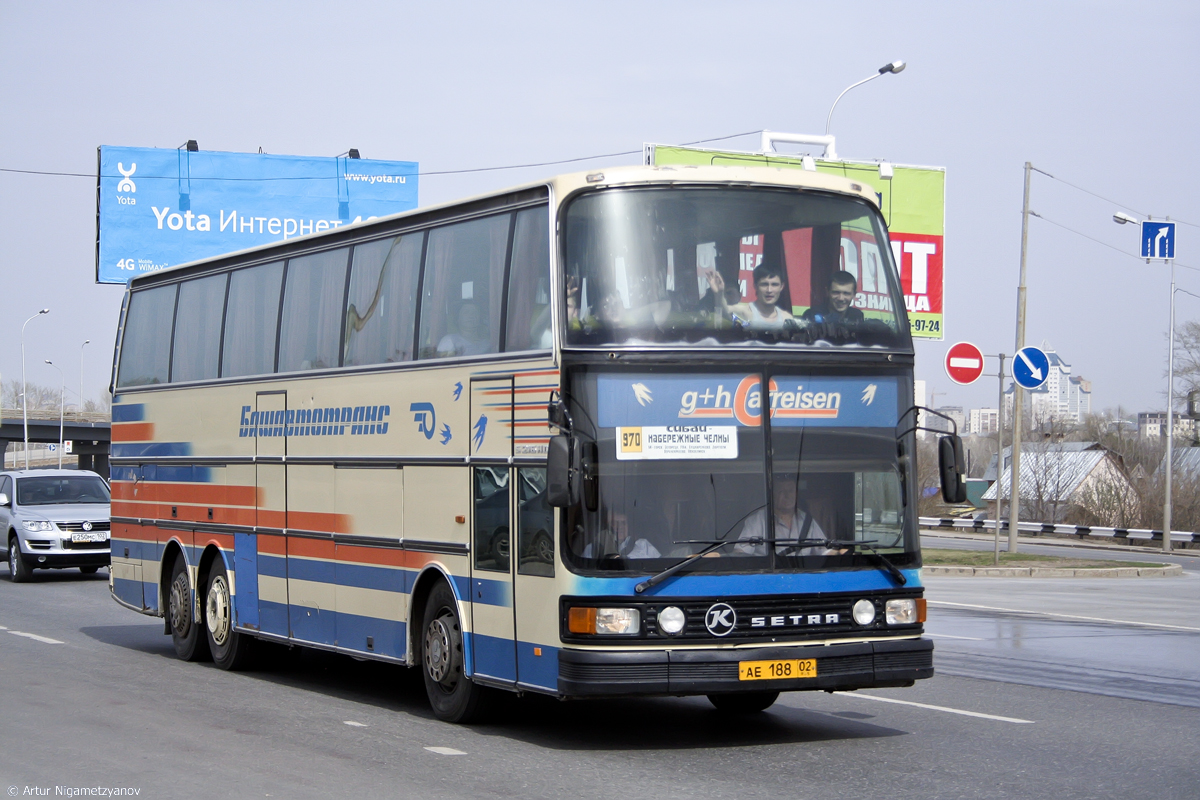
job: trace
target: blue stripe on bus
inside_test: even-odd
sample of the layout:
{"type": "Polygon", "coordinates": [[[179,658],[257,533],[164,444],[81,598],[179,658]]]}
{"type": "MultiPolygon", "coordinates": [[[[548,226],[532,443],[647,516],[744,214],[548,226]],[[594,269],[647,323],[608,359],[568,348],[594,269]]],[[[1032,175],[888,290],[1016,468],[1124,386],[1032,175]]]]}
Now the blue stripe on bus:
{"type": "Polygon", "coordinates": [[[473,578],[472,583],[472,590],[469,598],[472,602],[503,607],[512,607],[511,585],[506,581],[502,581],[478,578],[473,578]]]}
{"type": "Polygon", "coordinates": [[[509,681],[516,681],[516,661],[514,640],[473,633],[469,636],[474,646],[474,673],[509,681]]]}
{"type": "MultiPolygon", "coordinates": [[[[830,592],[871,591],[895,588],[895,584],[888,574],[876,569],[810,573],[789,573],[728,575],[687,575],[667,580],[647,590],[642,596],[703,596],[707,597],[726,596],[793,594],[812,594],[830,592]]],[[[639,596],[633,588],[646,578],[639,577],[604,578],[590,577],[575,577],[573,592],[579,595],[592,595],[639,596]]],[[[904,569],[903,573],[907,579],[906,588],[918,588],[922,586],[918,569],[904,569]]]]}
{"type": "Polygon", "coordinates": [[[211,483],[211,468],[203,466],[173,466],[157,465],[155,480],[162,482],[190,482],[211,483]]]}
{"type": "Polygon", "coordinates": [[[336,619],[337,643],[341,647],[363,652],[403,658],[406,650],[406,626],[404,622],[337,612],[336,619]],[[368,650],[366,640],[368,636],[373,637],[373,649],[368,650]]]}
{"type": "Polygon", "coordinates": [[[115,423],[124,422],[133,422],[144,421],[145,417],[145,408],[144,404],[124,404],[122,405],[113,405],[111,409],[111,421],[115,423]]]}
{"type": "Polygon", "coordinates": [[[162,457],[191,456],[191,443],[185,442],[161,442],[159,443],[112,443],[111,448],[111,457],[116,458],[147,457],[162,457]]]}
{"type": "Polygon", "coordinates": [[[529,642],[517,641],[518,665],[518,678],[521,683],[533,685],[557,691],[558,672],[558,656],[559,648],[545,645],[537,645],[529,642]],[[541,649],[542,656],[534,655],[535,646],[541,649]]]}
{"type": "Polygon", "coordinates": [[[143,583],[140,581],[113,577],[113,593],[116,597],[124,602],[139,608],[143,608],[143,583]]]}

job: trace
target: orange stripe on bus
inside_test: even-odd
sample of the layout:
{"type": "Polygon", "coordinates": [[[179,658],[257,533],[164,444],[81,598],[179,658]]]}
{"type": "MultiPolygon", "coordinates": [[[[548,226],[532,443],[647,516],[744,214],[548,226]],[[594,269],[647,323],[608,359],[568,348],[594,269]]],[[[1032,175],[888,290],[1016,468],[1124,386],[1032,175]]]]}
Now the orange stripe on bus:
{"type": "Polygon", "coordinates": [[[305,512],[288,510],[288,527],[301,530],[334,533],[351,533],[350,515],[318,512],[305,512]]]}
{"type": "Polygon", "coordinates": [[[152,441],[154,437],[154,423],[134,422],[127,423],[112,423],[111,428],[111,442],[127,442],[152,441]]]}

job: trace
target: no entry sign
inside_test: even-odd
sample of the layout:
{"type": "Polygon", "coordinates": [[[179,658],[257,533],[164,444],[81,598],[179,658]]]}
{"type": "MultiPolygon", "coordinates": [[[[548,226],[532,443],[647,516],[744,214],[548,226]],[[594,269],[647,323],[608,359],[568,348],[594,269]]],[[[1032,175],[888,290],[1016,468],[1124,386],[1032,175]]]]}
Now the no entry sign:
{"type": "Polygon", "coordinates": [[[977,346],[968,342],[960,342],[953,345],[947,352],[945,359],[945,370],[949,378],[956,383],[966,385],[973,383],[982,375],[984,364],[983,354],[977,346]]]}

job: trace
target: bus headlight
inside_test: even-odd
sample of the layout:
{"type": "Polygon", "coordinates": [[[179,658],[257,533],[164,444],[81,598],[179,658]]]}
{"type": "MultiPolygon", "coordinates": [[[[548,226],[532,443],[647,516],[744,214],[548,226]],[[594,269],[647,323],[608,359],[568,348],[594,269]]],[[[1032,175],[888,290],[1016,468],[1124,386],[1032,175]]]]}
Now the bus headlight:
{"type": "Polygon", "coordinates": [[[603,608],[573,607],[568,610],[568,629],[571,633],[604,635],[637,634],[640,628],[640,613],[637,609],[627,608],[603,608]]]}
{"type": "Polygon", "coordinates": [[[901,625],[914,624],[918,621],[917,614],[917,605],[915,599],[907,598],[905,599],[889,599],[885,605],[885,620],[888,625],[901,625]]]}
{"type": "Polygon", "coordinates": [[[660,611],[657,618],[659,628],[665,633],[673,635],[678,633],[683,630],[686,620],[685,614],[680,608],[673,606],[668,606],[660,611]]]}
{"type": "Polygon", "coordinates": [[[854,604],[852,611],[852,615],[855,622],[861,626],[867,626],[874,622],[876,615],[876,609],[874,603],[867,599],[861,599],[854,604]]]}

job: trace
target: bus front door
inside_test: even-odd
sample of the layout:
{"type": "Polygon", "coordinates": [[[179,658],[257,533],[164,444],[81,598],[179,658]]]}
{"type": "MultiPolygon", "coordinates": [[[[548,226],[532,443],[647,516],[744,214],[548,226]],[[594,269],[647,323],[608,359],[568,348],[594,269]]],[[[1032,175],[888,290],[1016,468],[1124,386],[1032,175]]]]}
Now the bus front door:
{"type": "Polygon", "coordinates": [[[471,381],[470,443],[473,501],[471,556],[471,654],[473,674],[508,684],[515,684],[517,679],[515,616],[512,569],[512,558],[514,502],[511,435],[513,384],[512,377],[471,381]]]}
{"type": "MultiPolygon", "coordinates": [[[[255,441],[256,511],[253,549],[257,555],[257,573],[255,582],[258,595],[258,624],[261,631],[287,637],[290,631],[288,613],[289,609],[286,529],[287,525],[286,456],[285,422],[287,405],[286,391],[258,392],[256,399],[257,420],[255,441]]],[[[250,573],[242,570],[243,562],[248,566],[251,543],[243,540],[240,549],[235,537],[235,587],[239,596],[250,573]]]]}

